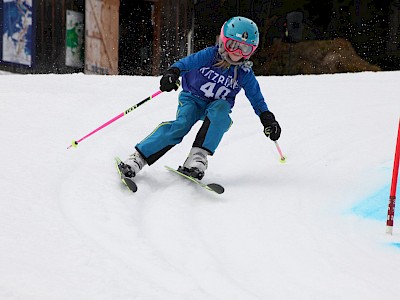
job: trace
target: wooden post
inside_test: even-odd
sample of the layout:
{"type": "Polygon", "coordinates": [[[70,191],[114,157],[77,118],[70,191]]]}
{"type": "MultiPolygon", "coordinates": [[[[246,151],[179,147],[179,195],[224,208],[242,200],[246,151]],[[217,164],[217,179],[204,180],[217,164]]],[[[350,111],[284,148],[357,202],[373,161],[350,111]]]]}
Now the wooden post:
{"type": "Polygon", "coordinates": [[[152,71],[152,75],[156,76],[160,74],[161,51],[161,22],[162,18],[161,17],[162,1],[158,1],[154,3],[154,25],[153,44],[153,48],[152,71]]]}
{"type": "Polygon", "coordinates": [[[85,73],[92,74],[107,74],[114,75],[118,74],[118,52],[119,30],[119,0],[86,0],[85,11],[85,24],[86,28],[85,33],[85,73]]]}

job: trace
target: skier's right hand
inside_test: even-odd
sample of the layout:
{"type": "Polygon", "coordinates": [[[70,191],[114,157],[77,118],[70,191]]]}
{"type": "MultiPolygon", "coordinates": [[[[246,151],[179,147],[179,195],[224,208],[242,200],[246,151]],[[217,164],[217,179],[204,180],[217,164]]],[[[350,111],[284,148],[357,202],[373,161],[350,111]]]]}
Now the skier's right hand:
{"type": "Polygon", "coordinates": [[[174,67],[167,69],[164,73],[160,81],[160,90],[163,92],[171,92],[169,91],[175,90],[175,91],[179,88],[180,84],[179,78],[180,74],[180,70],[177,68],[174,67]]]}

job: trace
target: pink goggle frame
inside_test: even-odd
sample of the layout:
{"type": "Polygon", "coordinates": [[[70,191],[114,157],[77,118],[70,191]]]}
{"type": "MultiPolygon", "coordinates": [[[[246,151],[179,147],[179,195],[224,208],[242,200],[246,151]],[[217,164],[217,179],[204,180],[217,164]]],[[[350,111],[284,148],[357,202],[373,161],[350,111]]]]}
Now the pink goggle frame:
{"type": "Polygon", "coordinates": [[[226,51],[232,53],[237,52],[239,51],[244,58],[246,58],[250,57],[252,53],[256,50],[256,46],[235,40],[222,36],[222,40],[226,51]]]}

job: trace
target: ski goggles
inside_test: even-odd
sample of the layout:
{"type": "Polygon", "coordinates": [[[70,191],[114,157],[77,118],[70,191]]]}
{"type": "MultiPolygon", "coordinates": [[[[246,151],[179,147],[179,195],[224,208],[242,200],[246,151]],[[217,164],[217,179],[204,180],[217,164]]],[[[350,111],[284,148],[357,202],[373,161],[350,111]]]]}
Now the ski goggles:
{"type": "Polygon", "coordinates": [[[225,50],[231,53],[235,52],[240,51],[243,57],[247,58],[255,51],[257,47],[250,44],[245,43],[237,41],[237,40],[230,39],[226,39],[225,43],[224,41],[224,46],[225,50]]]}

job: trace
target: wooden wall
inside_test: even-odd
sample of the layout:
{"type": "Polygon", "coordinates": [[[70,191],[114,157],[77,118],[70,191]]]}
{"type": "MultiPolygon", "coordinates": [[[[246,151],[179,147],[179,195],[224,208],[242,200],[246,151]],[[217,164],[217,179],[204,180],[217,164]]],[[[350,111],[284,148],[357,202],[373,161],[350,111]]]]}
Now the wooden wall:
{"type": "MultiPolygon", "coordinates": [[[[1,64],[0,69],[18,73],[63,73],[84,72],[88,74],[119,74],[119,58],[120,34],[119,27],[121,23],[119,17],[120,4],[123,0],[34,0],[35,8],[35,38],[36,42],[35,61],[34,65],[28,68],[14,64],[1,64]],[[85,14],[85,61],[84,68],[66,66],[66,17],[67,9],[85,14]]],[[[144,75],[159,75],[174,62],[188,54],[189,44],[190,36],[189,31],[193,27],[194,5],[193,0],[125,0],[126,1],[145,2],[151,4],[151,13],[145,17],[151,24],[151,30],[141,37],[148,41],[148,65],[143,68],[143,60],[133,74],[144,75]]],[[[137,61],[130,59],[130,54],[132,58],[138,54],[129,52],[125,57],[131,68],[135,68],[137,61]]],[[[137,19],[137,11],[131,11],[129,17],[137,19]]],[[[135,43],[135,40],[127,40],[128,43],[135,43]]]]}
{"type": "Polygon", "coordinates": [[[160,0],[155,3],[154,16],[155,26],[153,50],[153,75],[157,75],[161,73],[168,67],[177,60],[187,55],[189,46],[190,35],[189,33],[192,27],[194,7],[193,1],[183,0],[160,0]]]}
{"type": "Polygon", "coordinates": [[[90,74],[107,74],[114,75],[118,74],[118,49],[119,27],[119,0],[86,0],[85,17],[86,26],[85,35],[85,73],[90,74]]]}

